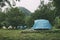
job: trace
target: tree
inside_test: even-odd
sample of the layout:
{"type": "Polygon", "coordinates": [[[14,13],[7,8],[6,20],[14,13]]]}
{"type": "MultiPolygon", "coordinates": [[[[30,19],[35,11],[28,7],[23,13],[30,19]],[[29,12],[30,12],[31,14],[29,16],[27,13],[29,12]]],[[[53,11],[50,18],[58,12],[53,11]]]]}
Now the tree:
{"type": "Polygon", "coordinates": [[[25,15],[20,11],[19,10],[18,8],[11,8],[10,11],[9,10],[6,14],[6,18],[7,16],[6,21],[10,24],[8,25],[16,26],[14,27],[24,25],[24,20],[23,20],[25,15]]]}
{"type": "Polygon", "coordinates": [[[56,28],[59,28],[60,30],[60,21],[59,16],[55,18],[55,24],[56,28]]]}
{"type": "Polygon", "coordinates": [[[14,6],[16,6],[16,2],[14,1],[21,1],[19,0],[0,0],[0,11],[5,5],[6,7],[6,3],[10,6],[7,8],[11,7],[10,8],[14,6]],[[12,5],[11,2],[10,1],[12,1],[12,5]]]}
{"type": "Polygon", "coordinates": [[[24,20],[25,20],[25,25],[28,27],[26,28],[31,28],[33,25],[33,20],[31,16],[26,16],[24,20]]]}
{"type": "Polygon", "coordinates": [[[53,5],[54,5],[56,10],[56,14],[54,15],[59,16],[60,16],[60,0],[53,0],[53,5]]]}
{"type": "MultiPolygon", "coordinates": [[[[11,6],[11,4],[9,0],[0,0],[0,4],[2,7],[5,6],[5,2],[10,5],[8,6],[11,6]]],[[[13,1],[15,0],[12,0],[14,5],[12,6],[15,6],[15,1],[16,1],[20,1],[21,0],[17,0],[13,1]]]]}
{"type": "Polygon", "coordinates": [[[2,23],[5,19],[6,17],[5,13],[1,12],[0,13],[0,27],[4,26],[2,24],[2,23]]]}
{"type": "Polygon", "coordinates": [[[55,20],[55,24],[56,28],[60,28],[60,0],[53,0],[53,4],[55,8],[55,16],[56,16],[55,20]]]}

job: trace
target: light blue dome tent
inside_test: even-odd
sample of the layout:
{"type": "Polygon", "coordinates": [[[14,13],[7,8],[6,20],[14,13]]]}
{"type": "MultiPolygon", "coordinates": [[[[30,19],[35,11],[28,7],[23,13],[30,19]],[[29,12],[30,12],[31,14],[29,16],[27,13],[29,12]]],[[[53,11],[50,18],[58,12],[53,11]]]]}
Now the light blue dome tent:
{"type": "Polygon", "coordinates": [[[33,29],[51,29],[51,25],[49,21],[44,19],[38,19],[40,20],[36,20],[35,19],[34,24],[32,28],[33,29]]]}

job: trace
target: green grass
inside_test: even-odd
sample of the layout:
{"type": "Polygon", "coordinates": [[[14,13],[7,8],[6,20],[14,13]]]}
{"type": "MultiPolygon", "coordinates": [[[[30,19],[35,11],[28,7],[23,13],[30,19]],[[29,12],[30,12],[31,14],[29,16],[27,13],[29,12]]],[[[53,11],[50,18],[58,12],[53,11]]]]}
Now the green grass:
{"type": "Polygon", "coordinates": [[[57,33],[21,33],[21,30],[6,30],[0,29],[0,40],[60,40],[60,33],[56,32],[57,33]]]}

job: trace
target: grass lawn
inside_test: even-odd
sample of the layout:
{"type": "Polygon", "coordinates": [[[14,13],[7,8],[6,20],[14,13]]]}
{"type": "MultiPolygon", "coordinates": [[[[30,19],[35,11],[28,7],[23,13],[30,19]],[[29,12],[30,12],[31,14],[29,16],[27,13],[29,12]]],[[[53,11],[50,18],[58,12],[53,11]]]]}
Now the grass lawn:
{"type": "Polygon", "coordinates": [[[60,33],[56,32],[57,33],[21,33],[21,30],[6,30],[0,29],[0,40],[60,40],[60,33]]]}

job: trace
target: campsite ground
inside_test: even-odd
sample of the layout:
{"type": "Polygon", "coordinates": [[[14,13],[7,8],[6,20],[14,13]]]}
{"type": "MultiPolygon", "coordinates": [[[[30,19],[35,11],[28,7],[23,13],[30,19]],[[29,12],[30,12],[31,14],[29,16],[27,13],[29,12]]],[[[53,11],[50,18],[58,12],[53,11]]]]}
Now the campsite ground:
{"type": "Polygon", "coordinates": [[[0,29],[0,40],[60,40],[60,33],[59,32],[51,33],[21,33],[21,30],[6,30],[0,29]]]}

